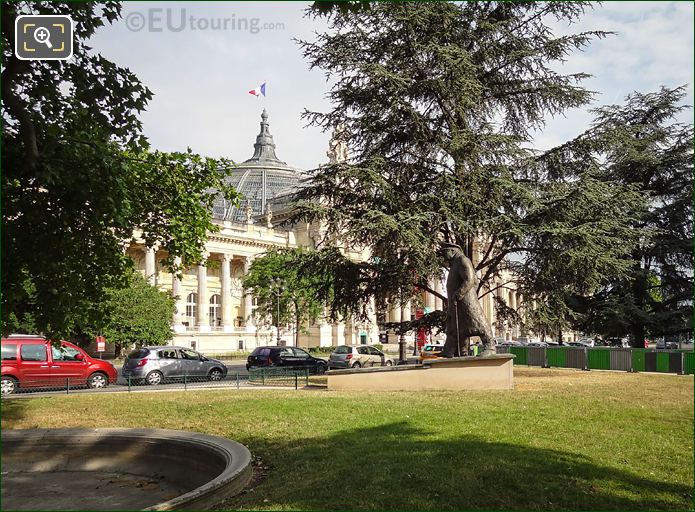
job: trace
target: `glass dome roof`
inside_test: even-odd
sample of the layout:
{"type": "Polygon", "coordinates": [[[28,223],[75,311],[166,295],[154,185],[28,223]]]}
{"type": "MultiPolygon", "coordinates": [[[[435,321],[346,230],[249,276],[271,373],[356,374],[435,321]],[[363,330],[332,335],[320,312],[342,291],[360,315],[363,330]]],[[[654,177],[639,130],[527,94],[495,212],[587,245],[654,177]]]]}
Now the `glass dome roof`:
{"type": "Polygon", "coordinates": [[[273,138],[269,131],[268,114],[264,108],[261,118],[261,130],[254,145],[254,153],[251,158],[236,166],[227,180],[242,196],[239,207],[235,207],[222,198],[218,199],[213,207],[213,216],[218,219],[239,222],[246,222],[246,205],[251,205],[253,217],[264,213],[268,205],[272,202],[272,208],[276,210],[287,204],[290,200],[292,192],[298,188],[302,172],[277,158],[273,138]]]}

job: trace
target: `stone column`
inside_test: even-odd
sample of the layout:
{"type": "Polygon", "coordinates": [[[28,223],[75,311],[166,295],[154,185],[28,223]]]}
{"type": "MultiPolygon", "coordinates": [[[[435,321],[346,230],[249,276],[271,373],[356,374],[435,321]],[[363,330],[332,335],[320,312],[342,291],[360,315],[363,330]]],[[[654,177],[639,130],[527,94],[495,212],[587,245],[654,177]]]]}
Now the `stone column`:
{"type": "MultiPolygon", "coordinates": [[[[256,329],[253,316],[253,297],[250,291],[244,290],[244,298],[243,315],[247,332],[255,332],[256,329]]],[[[251,265],[254,259],[247,255],[244,262],[244,275],[248,274],[251,265]]]]}
{"type": "Polygon", "coordinates": [[[150,285],[156,285],[156,250],[153,246],[145,249],[145,277],[147,281],[150,285]]]}
{"type": "Polygon", "coordinates": [[[374,298],[372,297],[369,302],[369,324],[368,328],[369,342],[371,344],[379,343],[379,329],[377,319],[377,313],[376,302],[374,298]]]}
{"type": "MultiPolygon", "coordinates": [[[[435,296],[429,292],[425,292],[425,303],[424,305],[428,312],[430,312],[436,308],[436,303],[435,296]]],[[[429,281],[428,285],[432,290],[437,291],[437,279],[432,279],[434,280],[429,281]]]]}
{"type": "MultiPolygon", "coordinates": [[[[442,295],[446,297],[446,292],[443,285],[441,277],[437,277],[435,280],[435,290],[442,295]]],[[[444,303],[442,299],[438,297],[435,297],[435,302],[434,306],[436,310],[444,310],[444,303]]]]}
{"type": "Polygon", "coordinates": [[[232,255],[227,253],[223,253],[222,258],[222,265],[221,280],[222,292],[221,296],[222,302],[222,324],[224,332],[233,332],[232,306],[231,283],[231,269],[232,255]]]}
{"type": "Polygon", "coordinates": [[[400,322],[401,320],[401,307],[398,305],[392,305],[390,308],[390,322],[400,322]]]}
{"type": "Polygon", "coordinates": [[[209,324],[209,304],[207,294],[207,267],[203,264],[198,265],[198,293],[197,316],[196,322],[199,332],[211,332],[211,328],[209,324]]]}
{"type": "MultiPolygon", "coordinates": [[[[175,300],[175,309],[172,322],[173,324],[173,330],[176,332],[181,332],[185,331],[185,327],[182,323],[182,316],[185,312],[185,297],[182,296],[182,285],[181,280],[175,272],[172,276],[172,294],[175,300]]],[[[181,269],[181,264],[182,262],[180,257],[174,257],[174,264],[181,269]]]]}
{"type": "Polygon", "coordinates": [[[341,345],[345,343],[345,327],[342,322],[338,322],[333,324],[332,329],[332,342],[333,346],[341,345]]]}
{"type": "Polygon", "coordinates": [[[411,320],[412,310],[411,303],[409,300],[403,307],[403,315],[404,321],[408,322],[411,320]]]}
{"type": "Polygon", "coordinates": [[[343,344],[352,345],[356,344],[355,339],[355,333],[354,324],[352,320],[344,322],[344,340],[343,344]]]}

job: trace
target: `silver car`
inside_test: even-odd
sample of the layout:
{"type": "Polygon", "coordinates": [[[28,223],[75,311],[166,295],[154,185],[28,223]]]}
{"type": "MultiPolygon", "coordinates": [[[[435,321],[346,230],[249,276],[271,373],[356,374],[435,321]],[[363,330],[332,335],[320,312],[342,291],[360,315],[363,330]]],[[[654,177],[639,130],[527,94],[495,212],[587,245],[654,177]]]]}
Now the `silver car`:
{"type": "Polygon", "coordinates": [[[339,345],[331,354],[328,363],[328,369],[349,368],[356,368],[378,366],[392,366],[394,361],[377,348],[369,345],[339,345]]]}
{"type": "Polygon", "coordinates": [[[223,362],[209,358],[195,351],[183,347],[161,346],[145,346],[132,351],[127,357],[122,368],[122,377],[141,380],[150,385],[158,385],[166,379],[181,379],[185,378],[198,379],[206,379],[212,381],[219,381],[227,375],[227,367],[223,362]]]}

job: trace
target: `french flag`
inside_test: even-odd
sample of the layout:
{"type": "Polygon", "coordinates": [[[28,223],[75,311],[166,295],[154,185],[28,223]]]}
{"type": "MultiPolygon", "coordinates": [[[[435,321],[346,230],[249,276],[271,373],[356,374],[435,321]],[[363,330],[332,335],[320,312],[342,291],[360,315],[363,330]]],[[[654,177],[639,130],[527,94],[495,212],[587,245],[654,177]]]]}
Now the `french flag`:
{"type": "Polygon", "coordinates": [[[264,82],[256,88],[247,92],[250,92],[248,93],[257,97],[263,95],[265,98],[266,94],[266,83],[264,82]]]}

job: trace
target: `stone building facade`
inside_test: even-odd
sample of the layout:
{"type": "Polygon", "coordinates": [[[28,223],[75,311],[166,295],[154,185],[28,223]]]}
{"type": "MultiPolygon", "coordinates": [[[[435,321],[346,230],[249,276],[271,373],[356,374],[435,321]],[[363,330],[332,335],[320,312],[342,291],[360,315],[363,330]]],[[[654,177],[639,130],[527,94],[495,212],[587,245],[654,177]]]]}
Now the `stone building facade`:
{"type": "MultiPolygon", "coordinates": [[[[180,280],[159,263],[168,255],[136,241],[128,248],[128,253],[148,281],[161,289],[170,291],[176,298],[176,312],[172,320],[173,344],[185,346],[211,354],[253,350],[256,346],[276,344],[277,328],[254,316],[254,297],[241,287],[242,279],[254,260],[272,248],[315,247],[320,235],[316,227],[302,223],[286,229],[276,225],[286,212],[284,208],[304,177],[302,171],[279,160],[275,151],[276,147],[269,129],[268,116],[264,109],[252,157],[233,168],[229,181],[243,196],[242,202],[237,207],[220,199],[213,209],[214,222],[219,225],[220,231],[210,236],[205,245],[207,264],[185,269],[180,280]]],[[[416,317],[416,306],[426,311],[444,308],[441,299],[425,293],[420,299],[402,307],[396,306],[378,312],[372,309],[369,322],[361,323],[342,322],[332,324],[325,320],[303,327],[299,345],[303,347],[332,346],[343,344],[376,343],[381,339],[395,344],[397,335],[380,330],[381,322],[395,322],[416,317]]],[[[496,322],[492,293],[482,298],[483,309],[497,335],[509,339],[519,335],[518,329],[496,322]]],[[[347,157],[345,145],[334,137],[328,152],[329,161],[342,161],[347,157]]],[[[499,289],[495,293],[514,309],[520,299],[513,290],[499,289]]],[[[280,327],[280,337],[283,342],[293,344],[294,327],[280,327]]],[[[442,280],[430,283],[432,288],[445,296],[445,275],[442,280]]],[[[360,251],[347,250],[349,257],[360,258],[369,256],[360,251]]],[[[413,334],[406,338],[412,342],[413,334]]]]}

